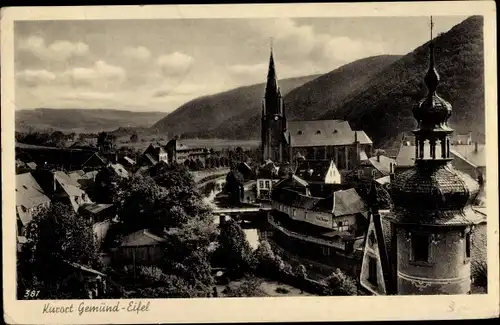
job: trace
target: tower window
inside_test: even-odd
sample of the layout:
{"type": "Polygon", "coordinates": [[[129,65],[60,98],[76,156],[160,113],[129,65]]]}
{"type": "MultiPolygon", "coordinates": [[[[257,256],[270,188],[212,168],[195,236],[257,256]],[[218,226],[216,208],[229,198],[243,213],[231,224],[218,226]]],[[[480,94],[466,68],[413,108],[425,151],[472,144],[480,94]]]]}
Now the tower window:
{"type": "Polygon", "coordinates": [[[377,260],[374,258],[370,256],[368,258],[368,280],[372,285],[377,286],[378,283],[377,278],[377,260]]]}
{"type": "Polygon", "coordinates": [[[375,244],[375,237],[374,232],[371,232],[369,236],[369,244],[372,248],[375,244]]]}
{"type": "Polygon", "coordinates": [[[470,258],[471,252],[471,237],[470,232],[466,234],[466,257],[469,258],[470,258]]]}
{"type": "Polygon", "coordinates": [[[429,258],[429,239],[427,235],[417,234],[413,234],[412,237],[412,243],[413,261],[418,262],[428,262],[429,258]]]}

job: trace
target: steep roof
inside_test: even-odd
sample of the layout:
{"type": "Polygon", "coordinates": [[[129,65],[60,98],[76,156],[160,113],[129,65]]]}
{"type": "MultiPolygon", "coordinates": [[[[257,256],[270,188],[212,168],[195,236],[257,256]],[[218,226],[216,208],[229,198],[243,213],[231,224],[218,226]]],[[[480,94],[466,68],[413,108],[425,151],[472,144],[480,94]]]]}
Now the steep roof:
{"type": "Polygon", "coordinates": [[[146,229],[144,229],[135,232],[127,236],[122,240],[121,247],[129,247],[146,246],[150,246],[157,245],[163,243],[165,239],[152,234],[146,229]]]}
{"type": "Polygon", "coordinates": [[[360,144],[372,144],[371,140],[364,131],[353,131],[347,121],[339,120],[317,120],[313,121],[288,121],[288,131],[291,137],[293,147],[329,146],[346,145],[354,144],[355,139],[355,132],[357,132],[357,137],[360,144]]]}
{"type": "Polygon", "coordinates": [[[159,162],[152,156],[150,155],[152,154],[146,153],[145,156],[148,161],[153,165],[155,165],[159,162]]]}
{"type": "Polygon", "coordinates": [[[477,152],[475,149],[475,144],[471,145],[455,145],[450,147],[450,152],[455,155],[465,160],[476,167],[486,167],[485,146],[486,145],[480,144],[477,145],[477,152]]]}
{"type": "Polygon", "coordinates": [[[401,146],[398,153],[396,157],[396,164],[399,166],[411,166],[415,164],[415,146],[411,145],[410,146],[404,145],[402,146],[401,146]]]}
{"type": "Polygon", "coordinates": [[[324,199],[333,203],[332,210],[333,214],[338,217],[340,216],[356,214],[360,213],[366,216],[367,210],[366,205],[357,192],[354,188],[349,189],[337,191],[333,193],[331,197],[324,199]]]}
{"type": "Polygon", "coordinates": [[[272,200],[277,202],[296,207],[306,209],[312,209],[316,204],[322,200],[322,198],[309,196],[297,192],[290,189],[282,188],[274,188],[271,194],[272,200]]]}
{"type": "Polygon", "coordinates": [[[26,209],[30,209],[44,204],[49,204],[50,200],[48,196],[46,196],[41,187],[30,173],[25,173],[16,175],[16,207],[21,208],[21,213],[19,213],[20,218],[23,224],[27,224],[32,218],[31,214],[25,213],[22,207],[26,209]]]}

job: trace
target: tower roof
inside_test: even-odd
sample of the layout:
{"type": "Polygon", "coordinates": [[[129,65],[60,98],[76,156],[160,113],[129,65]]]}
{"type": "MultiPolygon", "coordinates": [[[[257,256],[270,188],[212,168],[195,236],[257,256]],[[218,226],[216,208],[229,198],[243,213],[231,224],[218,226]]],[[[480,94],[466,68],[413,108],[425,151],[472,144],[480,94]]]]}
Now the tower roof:
{"type": "Polygon", "coordinates": [[[275,67],[272,48],[271,48],[269,64],[268,72],[267,77],[266,91],[265,92],[266,96],[271,95],[276,95],[280,93],[278,83],[278,79],[275,67]]]}

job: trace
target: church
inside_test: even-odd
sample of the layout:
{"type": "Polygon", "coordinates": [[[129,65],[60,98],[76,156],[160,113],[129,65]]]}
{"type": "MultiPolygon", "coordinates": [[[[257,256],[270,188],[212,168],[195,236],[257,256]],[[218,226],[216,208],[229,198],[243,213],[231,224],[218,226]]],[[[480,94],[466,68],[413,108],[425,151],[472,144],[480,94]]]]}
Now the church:
{"type": "Polygon", "coordinates": [[[361,160],[365,160],[372,155],[373,147],[372,141],[365,132],[352,130],[348,121],[342,120],[288,121],[284,101],[279,87],[272,49],[271,51],[265,93],[262,105],[261,130],[261,140],[262,164],[269,159],[277,164],[290,163],[295,163],[298,158],[310,160],[332,160],[340,171],[350,170],[357,166],[361,160]]]}

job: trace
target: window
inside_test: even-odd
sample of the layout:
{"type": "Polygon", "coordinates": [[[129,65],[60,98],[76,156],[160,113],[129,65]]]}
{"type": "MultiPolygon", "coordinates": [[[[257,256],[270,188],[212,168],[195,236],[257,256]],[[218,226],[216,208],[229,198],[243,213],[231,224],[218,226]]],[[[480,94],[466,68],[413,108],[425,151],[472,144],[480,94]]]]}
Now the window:
{"type": "Polygon", "coordinates": [[[429,256],[429,239],[427,235],[419,234],[412,234],[412,243],[413,261],[418,262],[428,262],[429,256]]]}
{"type": "Polygon", "coordinates": [[[265,185],[266,189],[269,189],[270,187],[270,182],[269,181],[265,181],[265,185]]]}
{"type": "Polygon", "coordinates": [[[302,131],[299,130],[298,133],[300,136],[302,133],[302,131]]]}
{"type": "Polygon", "coordinates": [[[297,216],[296,215],[296,210],[294,209],[293,208],[292,213],[293,217],[297,216]]]}
{"type": "Polygon", "coordinates": [[[259,181],[259,188],[264,188],[264,181],[260,180],[262,181],[259,181]]]}
{"type": "Polygon", "coordinates": [[[317,129],[316,134],[321,134],[321,132],[322,131],[318,130],[317,129]]]}
{"type": "Polygon", "coordinates": [[[323,245],[322,250],[323,255],[327,256],[330,255],[330,247],[326,246],[324,246],[323,245]]]}
{"type": "Polygon", "coordinates": [[[466,234],[466,258],[470,258],[471,250],[471,236],[470,232],[466,234]]]}
{"type": "Polygon", "coordinates": [[[368,240],[369,238],[369,244],[372,248],[376,243],[376,240],[374,232],[372,231],[370,234],[368,240]]]}
{"type": "Polygon", "coordinates": [[[377,260],[374,258],[370,256],[368,258],[368,280],[372,285],[376,286],[378,285],[377,276],[377,260]]]}
{"type": "Polygon", "coordinates": [[[363,173],[364,174],[362,169],[359,169],[358,172],[358,177],[361,178],[363,177],[363,173]]]}
{"type": "Polygon", "coordinates": [[[376,170],[374,169],[372,169],[371,173],[373,178],[374,177],[376,176],[376,170]]]}

